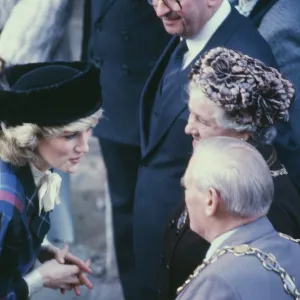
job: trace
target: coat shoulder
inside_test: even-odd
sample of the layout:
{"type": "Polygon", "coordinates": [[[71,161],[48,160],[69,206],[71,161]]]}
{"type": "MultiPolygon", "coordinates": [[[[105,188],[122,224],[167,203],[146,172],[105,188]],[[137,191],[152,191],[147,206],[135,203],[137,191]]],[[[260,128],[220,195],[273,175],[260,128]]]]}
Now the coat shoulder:
{"type": "Polygon", "coordinates": [[[24,202],[24,191],[23,187],[16,174],[14,168],[11,164],[1,161],[0,162],[0,211],[4,212],[9,216],[14,214],[16,209],[21,214],[24,210],[25,205],[24,202]]]}
{"type": "MultiPolygon", "coordinates": [[[[228,252],[207,267],[192,280],[190,290],[198,289],[199,294],[207,281],[211,281],[211,290],[218,290],[217,295],[221,292],[219,288],[219,283],[224,284],[224,290],[230,290],[233,295],[238,295],[235,299],[289,299],[283,288],[282,283],[277,273],[268,270],[264,268],[259,258],[253,255],[236,256],[228,252]],[[272,291],[268,288],[272,285],[272,291]],[[258,285],[262,288],[257,289],[258,285]]],[[[253,247],[267,253],[271,253],[276,257],[277,261],[287,272],[297,278],[300,274],[300,263],[297,258],[300,254],[300,250],[299,245],[290,241],[284,239],[273,233],[249,244],[253,247]]],[[[212,299],[219,299],[217,296],[212,299]]]]}

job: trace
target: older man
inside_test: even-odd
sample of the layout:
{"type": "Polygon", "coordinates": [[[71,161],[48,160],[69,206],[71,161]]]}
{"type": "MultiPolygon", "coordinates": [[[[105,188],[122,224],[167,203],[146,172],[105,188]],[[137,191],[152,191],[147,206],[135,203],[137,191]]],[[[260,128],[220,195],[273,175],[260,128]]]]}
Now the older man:
{"type": "Polygon", "coordinates": [[[269,65],[275,65],[272,53],[268,45],[248,19],[242,16],[225,0],[149,0],[154,7],[156,14],[162,21],[166,31],[174,36],[165,50],[151,74],[145,86],[141,100],[140,123],[142,159],[140,163],[135,191],[134,207],[133,230],[135,261],[140,299],[156,299],[159,290],[163,236],[164,231],[171,213],[183,198],[183,190],[180,184],[180,179],[183,175],[192,151],[192,139],[183,132],[188,118],[187,96],[185,87],[191,67],[200,56],[207,51],[218,46],[222,46],[240,51],[248,55],[259,59],[269,65]]]}
{"type": "Polygon", "coordinates": [[[266,216],[272,202],[274,189],[271,175],[268,167],[263,157],[249,144],[237,139],[226,137],[216,137],[201,140],[198,145],[185,173],[183,181],[185,188],[185,200],[189,213],[191,229],[207,240],[211,244],[203,264],[196,269],[183,286],[179,288],[178,300],[238,299],[275,300],[291,299],[299,296],[300,286],[300,248],[296,241],[286,236],[279,235],[274,229],[266,216]],[[296,284],[290,276],[296,277],[296,284]]]}

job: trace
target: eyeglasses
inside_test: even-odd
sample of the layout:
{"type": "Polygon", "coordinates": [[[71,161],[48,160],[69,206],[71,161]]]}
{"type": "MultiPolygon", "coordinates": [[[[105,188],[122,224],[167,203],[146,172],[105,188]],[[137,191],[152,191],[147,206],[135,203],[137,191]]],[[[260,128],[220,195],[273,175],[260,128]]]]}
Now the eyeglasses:
{"type": "Polygon", "coordinates": [[[163,2],[170,10],[175,11],[182,10],[182,6],[181,5],[180,0],[148,0],[148,3],[153,6],[156,7],[158,6],[159,2],[163,2]]]}

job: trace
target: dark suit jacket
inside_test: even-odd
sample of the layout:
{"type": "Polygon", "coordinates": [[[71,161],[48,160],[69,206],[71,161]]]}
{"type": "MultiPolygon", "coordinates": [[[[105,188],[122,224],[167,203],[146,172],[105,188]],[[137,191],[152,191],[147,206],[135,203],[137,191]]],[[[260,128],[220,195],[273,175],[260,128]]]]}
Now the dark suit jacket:
{"type": "MultiPolygon", "coordinates": [[[[162,270],[163,274],[162,281],[162,292],[161,299],[167,300],[176,299],[176,289],[182,285],[188,277],[203,260],[209,247],[209,243],[204,240],[190,229],[188,220],[179,227],[179,220],[185,208],[185,204],[183,200],[176,209],[170,221],[165,234],[165,245],[162,260],[162,270]]],[[[296,190],[290,180],[287,174],[276,175],[274,173],[273,179],[275,191],[274,194],[274,200],[269,212],[268,217],[276,230],[294,237],[295,238],[300,238],[300,199],[296,190]]],[[[266,161],[271,161],[271,156],[276,152],[274,147],[267,145],[258,149],[266,161]]],[[[278,159],[274,159],[274,163],[269,167],[272,172],[282,169],[282,164],[278,159]]]]}
{"type": "MultiPolygon", "coordinates": [[[[154,98],[170,56],[179,41],[179,37],[173,37],[151,74],[145,86],[141,100],[140,122],[141,130],[141,140],[142,160],[138,175],[135,197],[134,234],[134,243],[136,259],[136,267],[141,285],[145,287],[144,294],[150,293],[149,289],[153,291],[158,290],[160,278],[158,274],[160,269],[159,260],[162,250],[164,229],[171,213],[179,202],[183,200],[184,194],[179,182],[183,175],[192,152],[192,139],[183,132],[189,115],[186,101],[188,97],[185,90],[188,74],[192,64],[180,73],[172,91],[164,95],[164,102],[161,106],[161,112],[153,122],[155,122],[155,131],[150,133],[151,137],[150,142],[148,132],[154,98]]],[[[211,38],[199,55],[212,48],[219,46],[223,46],[244,52],[250,56],[256,57],[270,65],[275,66],[274,58],[268,45],[259,34],[250,21],[242,16],[234,9],[211,38]]]]}
{"type": "Polygon", "coordinates": [[[160,20],[156,16],[153,7],[147,3],[147,0],[87,0],[91,3],[86,3],[86,23],[84,40],[89,46],[86,55],[97,64],[101,70],[100,82],[102,89],[104,116],[94,132],[103,138],[131,145],[139,145],[139,102],[142,89],[151,70],[154,66],[159,56],[169,41],[170,37],[165,31],[160,20]]]}
{"type": "Polygon", "coordinates": [[[268,43],[274,55],[282,74],[291,80],[296,90],[296,98],[290,109],[290,122],[285,124],[278,125],[278,133],[274,144],[278,151],[279,157],[285,165],[289,172],[293,181],[297,186],[300,192],[300,71],[300,4],[299,0],[260,0],[254,8],[249,17],[258,27],[259,31],[268,43]]]}

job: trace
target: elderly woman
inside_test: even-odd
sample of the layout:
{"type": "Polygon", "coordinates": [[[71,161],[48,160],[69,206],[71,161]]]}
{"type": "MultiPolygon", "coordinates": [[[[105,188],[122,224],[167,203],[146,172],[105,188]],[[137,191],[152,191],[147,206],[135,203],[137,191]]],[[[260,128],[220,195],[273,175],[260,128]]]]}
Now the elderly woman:
{"type": "Polygon", "coordinates": [[[5,71],[6,82],[1,82],[2,88],[0,92],[0,120],[1,124],[0,133],[0,299],[26,299],[42,287],[68,289],[74,287],[76,294],[80,293],[78,285],[83,284],[92,287],[84,272],[90,272],[89,265],[70,254],[67,247],[61,250],[50,245],[42,245],[44,238],[50,227],[49,214],[59,202],[59,189],[61,180],[58,174],[52,172],[52,167],[70,173],[75,172],[82,157],[88,150],[88,142],[91,132],[91,128],[95,126],[102,113],[101,106],[100,88],[98,84],[99,74],[95,67],[81,63],[38,63],[11,67],[5,71]],[[30,272],[37,258],[44,264],[30,272]]]}
{"type": "MultiPolygon", "coordinates": [[[[190,115],[186,129],[186,133],[193,136],[194,147],[201,138],[216,136],[230,136],[244,140],[255,146],[265,158],[274,181],[275,189],[274,201],[269,212],[268,216],[276,230],[295,237],[300,237],[300,199],[288,176],[286,169],[278,159],[276,151],[272,145],[272,141],[276,134],[275,123],[282,121],[287,121],[289,116],[288,110],[294,97],[295,92],[290,82],[284,78],[277,70],[267,67],[259,61],[237,52],[223,48],[215,48],[207,53],[193,68],[190,74],[189,95],[190,95],[189,104],[190,115]]],[[[163,281],[161,293],[161,299],[176,299],[176,290],[202,261],[209,246],[206,241],[190,230],[188,213],[183,202],[172,217],[165,235],[165,248],[162,256],[163,272],[163,281]]]]}

